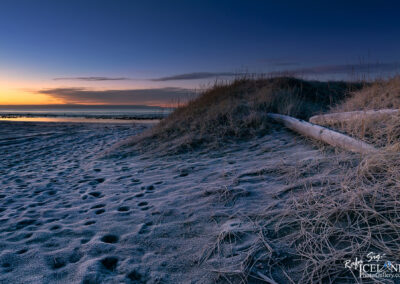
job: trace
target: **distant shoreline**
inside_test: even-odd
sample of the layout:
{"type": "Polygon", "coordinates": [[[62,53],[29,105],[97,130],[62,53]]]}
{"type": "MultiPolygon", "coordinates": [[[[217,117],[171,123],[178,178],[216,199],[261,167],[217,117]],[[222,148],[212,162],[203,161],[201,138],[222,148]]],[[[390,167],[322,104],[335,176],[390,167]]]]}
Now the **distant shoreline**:
{"type": "Polygon", "coordinates": [[[37,122],[41,123],[45,122],[58,123],[146,123],[158,123],[164,116],[113,116],[107,116],[101,115],[95,116],[85,115],[87,116],[78,115],[74,116],[70,115],[52,115],[48,114],[42,115],[16,115],[12,114],[8,115],[0,115],[0,122],[37,122]]]}
{"type": "Polygon", "coordinates": [[[157,123],[161,119],[165,118],[171,113],[172,109],[154,107],[145,107],[141,106],[134,108],[126,106],[125,108],[121,106],[117,107],[117,108],[109,106],[90,106],[78,106],[80,107],[66,108],[15,108],[0,108],[0,121],[13,121],[36,122],[74,122],[85,123],[89,122],[104,123],[157,123]]]}
{"type": "Polygon", "coordinates": [[[151,120],[153,119],[158,120],[166,117],[168,114],[146,114],[130,116],[121,114],[122,115],[104,115],[98,114],[100,115],[92,114],[94,115],[86,114],[85,115],[79,114],[53,114],[39,113],[35,114],[29,113],[6,113],[4,114],[0,114],[0,119],[23,118],[37,118],[41,117],[48,118],[55,118],[59,117],[66,118],[76,118],[99,119],[106,119],[129,120],[151,120]]]}

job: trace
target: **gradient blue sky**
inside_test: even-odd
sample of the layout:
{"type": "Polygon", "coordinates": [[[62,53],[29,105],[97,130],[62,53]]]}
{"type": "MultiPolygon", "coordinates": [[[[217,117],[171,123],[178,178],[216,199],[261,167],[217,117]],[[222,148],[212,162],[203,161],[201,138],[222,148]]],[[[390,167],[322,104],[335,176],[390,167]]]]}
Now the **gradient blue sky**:
{"type": "Polygon", "coordinates": [[[345,78],[354,69],[363,73],[373,69],[382,74],[398,72],[400,59],[400,34],[399,5],[394,1],[277,1],[235,0],[225,1],[193,0],[181,1],[75,0],[0,0],[0,104],[25,103],[131,103],[162,104],[174,96],[188,93],[187,89],[196,88],[218,78],[229,78],[230,73],[250,72],[265,73],[290,70],[304,76],[327,78],[345,78]],[[96,101],[96,92],[100,92],[102,98],[96,101]],[[149,99],[139,92],[144,89],[149,99]],[[113,96],[114,91],[121,91],[118,96],[113,96]],[[164,91],[165,101],[159,93],[164,91]],[[121,96],[128,98],[121,101],[121,96]]]}

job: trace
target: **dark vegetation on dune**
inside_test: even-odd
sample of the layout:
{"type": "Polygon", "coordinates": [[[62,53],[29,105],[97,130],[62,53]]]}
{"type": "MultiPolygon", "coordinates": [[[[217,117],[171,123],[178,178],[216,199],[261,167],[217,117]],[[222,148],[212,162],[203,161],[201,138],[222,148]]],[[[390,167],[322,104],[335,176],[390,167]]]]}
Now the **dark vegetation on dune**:
{"type": "Polygon", "coordinates": [[[161,123],[142,135],[131,140],[127,144],[143,151],[156,148],[171,153],[178,153],[197,148],[202,145],[217,146],[221,143],[234,139],[245,139],[266,134],[273,126],[266,116],[267,112],[272,112],[294,116],[303,119],[307,119],[314,114],[326,111],[332,106],[343,100],[350,92],[362,88],[362,83],[308,81],[289,77],[279,77],[266,79],[237,79],[229,83],[216,85],[185,105],[177,108],[170,116],[160,122],[161,123]]]}

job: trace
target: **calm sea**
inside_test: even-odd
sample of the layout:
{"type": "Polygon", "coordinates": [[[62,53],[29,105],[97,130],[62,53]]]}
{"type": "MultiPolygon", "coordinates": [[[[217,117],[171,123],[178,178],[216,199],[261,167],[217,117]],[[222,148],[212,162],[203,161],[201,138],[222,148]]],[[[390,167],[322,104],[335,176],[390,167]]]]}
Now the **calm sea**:
{"type": "Polygon", "coordinates": [[[25,121],[48,122],[111,122],[115,123],[138,122],[154,122],[168,115],[173,109],[169,108],[146,106],[113,106],[75,105],[47,105],[45,106],[0,106],[0,121],[25,121]]]}

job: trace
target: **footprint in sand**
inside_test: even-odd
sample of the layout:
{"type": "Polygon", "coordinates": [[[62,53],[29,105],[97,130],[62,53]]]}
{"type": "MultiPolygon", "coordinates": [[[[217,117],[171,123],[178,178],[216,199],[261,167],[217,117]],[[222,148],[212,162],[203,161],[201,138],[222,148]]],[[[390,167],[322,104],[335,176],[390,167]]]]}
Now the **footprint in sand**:
{"type": "Polygon", "coordinates": [[[95,214],[99,215],[104,213],[105,211],[105,209],[100,209],[96,211],[95,210],[95,214]]]}
{"type": "Polygon", "coordinates": [[[141,184],[142,183],[139,179],[133,178],[132,177],[131,181],[133,185],[141,184]]]}
{"type": "Polygon", "coordinates": [[[88,226],[96,223],[96,221],[92,220],[90,220],[86,222],[83,224],[86,226],[88,226]]]}
{"type": "Polygon", "coordinates": [[[101,196],[101,192],[95,191],[93,192],[91,192],[88,194],[96,198],[100,198],[101,196]]]}
{"type": "Polygon", "coordinates": [[[48,256],[48,258],[47,262],[50,268],[55,269],[53,270],[59,269],[65,266],[66,264],[66,260],[63,258],[62,257],[48,256]]]}
{"type": "Polygon", "coordinates": [[[21,249],[17,251],[17,254],[21,254],[20,255],[25,253],[29,250],[25,248],[23,249],[21,249]]]}
{"type": "Polygon", "coordinates": [[[99,204],[92,206],[91,209],[97,209],[105,207],[105,204],[99,204]]]}
{"type": "Polygon", "coordinates": [[[108,235],[104,235],[100,240],[105,243],[117,243],[119,239],[119,237],[115,235],[111,234],[106,234],[108,235]]]}
{"type": "Polygon", "coordinates": [[[127,206],[120,206],[117,210],[120,212],[125,212],[129,211],[130,208],[127,206]]]}
{"type": "Polygon", "coordinates": [[[127,274],[127,278],[131,280],[132,281],[134,281],[134,283],[140,282],[142,279],[142,275],[138,272],[135,270],[131,271],[131,272],[127,274]]]}
{"type": "Polygon", "coordinates": [[[98,178],[94,180],[98,183],[103,183],[105,180],[105,178],[98,178]]]}
{"type": "Polygon", "coordinates": [[[61,226],[59,225],[52,225],[54,226],[50,227],[50,230],[53,231],[61,229],[61,226]]]}
{"type": "Polygon", "coordinates": [[[144,201],[143,202],[139,202],[138,205],[138,206],[142,207],[148,205],[148,202],[144,201]]]}
{"type": "Polygon", "coordinates": [[[10,263],[6,262],[4,263],[2,263],[1,267],[5,269],[4,270],[5,273],[10,272],[13,270],[10,263]]]}
{"type": "Polygon", "coordinates": [[[115,271],[116,268],[118,263],[118,258],[114,257],[104,257],[100,262],[104,268],[111,271],[115,271]]]}
{"type": "Polygon", "coordinates": [[[68,258],[68,261],[71,263],[76,263],[83,257],[83,253],[79,251],[79,248],[75,248],[71,254],[68,258]]]}
{"type": "Polygon", "coordinates": [[[149,222],[147,222],[143,224],[142,225],[138,233],[139,234],[145,234],[150,232],[150,228],[153,224],[153,222],[151,221],[149,222]]]}
{"type": "Polygon", "coordinates": [[[16,225],[16,229],[18,230],[26,227],[30,225],[32,225],[36,223],[36,220],[32,219],[26,219],[19,221],[16,225]]]}
{"type": "Polygon", "coordinates": [[[91,240],[89,239],[83,238],[85,239],[81,239],[80,243],[83,244],[85,244],[89,242],[91,240]]]}

